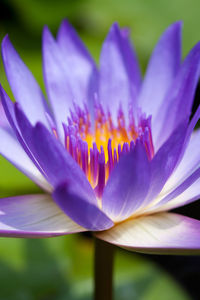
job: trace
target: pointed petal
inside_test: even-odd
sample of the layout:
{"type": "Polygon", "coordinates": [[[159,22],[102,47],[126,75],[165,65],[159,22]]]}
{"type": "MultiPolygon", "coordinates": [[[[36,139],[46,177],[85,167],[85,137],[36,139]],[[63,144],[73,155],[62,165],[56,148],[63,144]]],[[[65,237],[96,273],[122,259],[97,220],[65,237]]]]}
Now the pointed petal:
{"type": "Polygon", "coordinates": [[[9,97],[1,85],[0,86],[0,97],[5,114],[9,123],[13,130],[16,134],[17,136],[18,132],[18,128],[17,123],[15,116],[14,108],[14,104],[9,97]]]}
{"type": "Polygon", "coordinates": [[[43,125],[38,123],[33,131],[33,144],[35,148],[35,155],[42,168],[46,174],[48,178],[50,183],[55,187],[59,185],[64,182],[66,182],[72,186],[74,191],[77,189],[83,194],[86,199],[95,205],[96,205],[97,201],[93,190],[85,175],[76,162],[62,145],[56,137],[49,133],[43,125]]]}
{"type": "Polygon", "coordinates": [[[120,104],[123,104],[123,109],[125,113],[126,119],[128,116],[128,106],[130,103],[134,105],[140,86],[141,79],[137,59],[129,40],[127,32],[120,30],[116,22],[111,28],[105,41],[103,45],[102,51],[100,59],[100,73],[99,96],[100,102],[102,102],[104,108],[108,109],[112,114],[115,122],[120,104]]]}
{"type": "Polygon", "coordinates": [[[53,192],[53,197],[55,201],[66,214],[77,223],[87,229],[94,231],[105,230],[113,226],[113,222],[96,206],[90,203],[80,189],[74,189],[74,187],[69,184],[62,184],[53,192]]]}
{"type": "Polygon", "coordinates": [[[56,137],[47,130],[41,123],[37,123],[37,125],[33,128],[29,122],[26,117],[20,109],[17,104],[15,108],[16,112],[16,118],[18,122],[19,127],[21,130],[23,137],[40,169],[43,174],[51,184],[55,187],[63,182],[68,182],[73,186],[74,190],[79,189],[85,196],[90,201],[96,205],[97,201],[93,190],[85,175],[78,165],[56,137]]]}
{"type": "Polygon", "coordinates": [[[33,126],[32,125],[22,110],[19,104],[15,102],[14,107],[15,117],[17,124],[18,129],[21,137],[22,137],[24,142],[31,153],[34,157],[34,151],[32,141],[33,140],[32,135],[33,126]]]}
{"type": "Polygon", "coordinates": [[[59,209],[50,196],[43,194],[39,195],[30,195],[7,198],[0,199],[0,236],[17,237],[39,238],[63,235],[79,232],[85,231],[85,229],[74,222],[69,218],[59,209]]]}
{"type": "Polygon", "coordinates": [[[47,127],[48,125],[45,115],[45,112],[48,111],[47,105],[40,89],[36,81],[31,73],[20,58],[18,54],[12,45],[7,35],[2,42],[2,55],[5,69],[8,80],[14,95],[17,102],[19,102],[25,113],[33,125],[38,121],[43,122],[47,127]]]}
{"type": "Polygon", "coordinates": [[[200,167],[200,129],[199,129],[195,131],[194,131],[188,144],[185,152],[179,164],[166,183],[162,191],[162,194],[166,194],[173,190],[174,189],[190,175],[197,169],[200,167]]]}
{"type": "Polygon", "coordinates": [[[189,119],[191,112],[194,96],[200,74],[200,41],[190,52],[184,61],[171,87],[168,92],[161,108],[158,113],[157,117],[154,119],[154,123],[152,125],[152,131],[155,132],[154,138],[155,144],[157,149],[167,138],[178,124],[179,124],[187,117],[189,121],[189,119]],[[153,131],[156,126],[158,130],[153,131]]]}
{"type": "MultiPolygon", "coordinates": [[[[25,141],[24,142],[23,135],[20,133],[23,132],[23,127],[21,131],[20,129],[16,118],[15,109],[15,105],[18,103],[13,103],[2,87],[0,85],[0,96],[5,113],[8,120],[13,130],[13,132],[24,150],[31,159],[33,162],[34,160],[28,148],[25,141]]],[[[23,112],[22,111],[23,116],[25,116],[23,112]]],[[[26,116],[25,118],[27,119],[26,116]]]]}
{"type": "Polygon", "coordinates": [[[89,103],[89,109],[92,104],[92,99],[95,92],[97,92],[97,69],[94,61],[87,50],[74,29],[67,20],[64,20],[61,25],[59,29],[57,39],[59,48],[60,48],[63,54],[64,58],[62,62],[64,68],[66,72],[66,76],[65,80],[69,83],[72,91],[73,97],[78,104],[82,106],[82,102],[89,103]]]}
{"type": "Polygon", "coordinates": [[[0,154],[26,175],[37,184],[43,188],[44,190],[48,191],[48,192],[52,190],[51,186],[49,184],[38,170],[30,159],[26,154],[21,146],[14,136],[13,136],[2,128],[0,128],[0,154]]]}
{"type": "Polygon", "coordinates": [[[63,63],[65,59],[62,53],[47,27],[45,27],[43,33],[43,70],[45,83],[48,96],[53,112],[55,119],[59,135],[63,140],[64,134],[62,123],[66,122],[70,112],[70,108],[73,107],[73,101],[75,100],[73,97],[72,91],[69,84],[67,80],[66,73],[63,63]]]}
{"type": "Polygon", "coordinates": [[[18,103],[15,103],[14,106],[15,117],[16,127],[16,133],[18,140],[23,148],[34,164],[45,178],[47,176],[41,167],[35,156],[35,150],[32,141],[33,140],[32,135],[32,128],[33,128],[30,122],[27,118],[23,111],[21,109],[18,103]]]}
{"type": "MultiPolygon", "coordinates": [[[[94,65],[95,64],[92,57],[91,56],[79,37],[76,31],[75,30],[68,21],[66,18],[61,24],[61,25],[58,32],[57,38],[58,44],[64,53],[71,56],[72,60],[73,59],[77,59],[72,56],[76,55],[78,61],[79,60],[83,63],[83,67],[87,67],[84,64],[86,61],[92,65],[94,65]]],[[[67,56],[66,59],[68,60],[67,56]]],[[[79,71],[82,72],[82,70],[79,71]]]]}
{"type": "Polygon", "coordinates": [[[176,128],[169,138],[157,152],[152,160],[151,164],[152,174],[151,178],[150,189],[146,199],[145,204],[149,203],[153,199],[159,194],[167,180],[174,170],[183,152],[184,145],[187,128],[187,123],[183,122],[181,125],[176,128]]]}
{"type": "MultiPolygon", "coordinates": [[[[1,92],[0,90],[0,127],[6,129],[4,130],[10,131],[11,129],[11,127],[6,115],[4,109],[2,102],[1,92]]],[[[1,86],[0,85],[0,89],[1,91],[1,86]]]]}
{"type": "Polygon", "coordinates": [[[200,253],[200,221],[172,213],[161,213],[157,214],[139,217],[136,219],[132,219],[117,225],[109,230],[94,234],[99,238],[116,245],[130,250],[144,253],[163,254],[195,254],[200,253]]]}
{"type": "MultiPolygon", "coordinates": [[[[41,180],[35,179],[31,177],[35,182],[41,186],[42,186],[46,191],[47,187],[43,187],[43,184],[39,183],[45,181],[42,175],[44,173],[43,172],[34,157],[27,143],[26,139],[24,139],[24,136],[27,131],[25,126],[27,123],[30,124],[25,115],[20,109],[20,113],[21,112],[19,116],[20,122],[16,119],[15,106],[19,107],[20,106],[16,103],[14,104],[10,99],[6,93],[0,85],[0,98],[2,102],[4,110],[11,127],[12,127],[9,131],[11,134],[13,139],[17,141],[14,142],[18,144],[19,149],[21,144],[21,149],[20,151],[25,153],[23,154],[26,158],[26,155],[27,155],[40,172],[38,174],[38,170],[34,170],[34,174],[35,173],[39,175],[37,177],[41,178],[41,180]],[[26,120],[27,122],[23,121],[26,120]]],[[[5,154],[10,151],[8,148],[11,145],[8,143],[6,148],[6,152],[3,151],[2,154],[5,158],[6,156],[5,154]]],[[[30,177],[31,176],[26,173],[24,174],[26,174],[30,177]]],[[[45,182],[45,186],[48,186],[45,182]]],[[[28,136],[30,133],[29,131],[28,136]]],[[[49,191],[49,186],[48,189],[49,191]]]]}
{"type": "Polygon", "coordinates": [[[200,198],[200,178],[199,180],[200,174],[200,131],[198,128],[192,135],[186,150],[181,161],[166,183],[156,201],[152,209],[158,211],[172,209],[176,207],[182,206],[194,201],[200,198]]]}
{"type": "Polygon", "coordinates": [[[129,217],[139,207],[146,196],[149,189],[150,177],[150,162],[149,162],[143,145],[138,142],[135,147],[134,151],[129,153],[129,154],[120,158],[119,162],[113,170],[110,175],[106,186],[104,190],[102,202],[102,210],[115,221],[121,221],[129,217]]]}
{"type": "Polygon", "coordinates": [[[62,123],[66,123],[67,118],[70,114],[70,109],[74,109],[74,103],[82,108],[87,101],[91,104],[93,93],[96,90],[95,85],[97,73],[95,65],[91,61],[81,45],[71,27],[65,21],[61,26],[58,38],[58,42],[55,41],[47,27],[44,28],[43,35],[43,65],[45,82],[48,95],[53,111],[59,135],[63,140],[64,133],[62,123]],[[80,49],[76,48],[80,46],[80,49]]]}
{"type": "Polygon", "coordinates": [[[200,194],[200,168],[199,168],[190,175],[182,182],[175,187],[171,192],[164,197],[151,209],[154,211],[162,211],[167,209],[168,210],[177,207],[185,205],[198,199],[200,194]]]}
{"type": "MultiPolygon", "coordinates": [[[[165,96],[169,89],[180,66],[181,60],[181,36],[182,22],[176,22],[167,28],[161,37],[152,54],[146,73],[139,97],[138,102],[139,107],[148,115],[152,115],[152,121],[156,115],[161,107],[165,96]]],[[[156,129],[154,127],[153,134],[156,129]]]]}
{"type": "MultiPolygon", "coordinates": [[[[196,130],[192,135],[185,152],[181,159],[179,159],[180,163],[178,163],[174,171],[165,184],[160,193],[154,200],[154,205],[149,208],[148,207],[148,211],[159,211],[168,210],[176,207],[185,205],[198,199],[199,195],[199,188],[200,166],[200,153],[199,149],[200,143],[200,130],[196,130]]],[[[186,139],[188,139],[188,130],[188,126],[186,133],[186,139]]]]}

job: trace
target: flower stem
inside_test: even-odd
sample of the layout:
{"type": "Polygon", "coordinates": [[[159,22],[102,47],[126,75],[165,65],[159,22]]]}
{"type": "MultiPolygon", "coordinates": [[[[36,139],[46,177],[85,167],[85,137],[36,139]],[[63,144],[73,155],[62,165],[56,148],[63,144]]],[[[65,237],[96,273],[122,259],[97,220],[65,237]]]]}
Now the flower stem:
{"type": "Polygon", "coordinates": [[[94,269],[95,281],[95,288],[94,299],[97,300],[112,300],[113,288],[112,290],[113,276],[113,262],[114,250],[114,246],[110,244],[96,238],[95,239],[95,260],[94,265],[95,271],[94,269]]]}

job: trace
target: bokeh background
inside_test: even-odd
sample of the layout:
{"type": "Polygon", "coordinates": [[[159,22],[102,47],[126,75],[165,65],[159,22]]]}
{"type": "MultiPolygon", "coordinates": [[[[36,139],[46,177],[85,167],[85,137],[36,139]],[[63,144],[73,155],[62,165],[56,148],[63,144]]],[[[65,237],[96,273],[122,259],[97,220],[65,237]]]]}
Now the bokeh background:
{"type": "MultiPolygon", "coordinates": [[[[183,57],[200,38],[200,20],[199,15],[200,7],[199,0],[158,0],[57,0],[0,0],[0,41],[7,32],[13,43],[23,59],[35,76],[44,91],[44,85],[42,75],[41,37],[43,25],[47,24],[55,35],[62,18],[67,18],[75,27],[98,63],[98,59],[102,43],[110,26],[114,21],[118,21],[121,26],[128,26],[131,30],[131,35],[136,49],[143,73],[145,69],[151,52],[160,35],[166,27],[176,20],[184,20],[183,39],[183,57]]],[[[41,240],[0,238],[0,300],[81,300],[92,299],[93,279],[93,243],[90,235],[73,235],[71,236],[41,240]]],[[[141,300],[186,300],[199,299],[200,259],[196,257],[160,256],[140,255],[117,249],[115,264],[115,300],[122,300],[136,299],[141,300]]],[[[2,158],[0,158],[0,197],[40,192],[39,188],[2,158]]],[[[178,211],[200,219],[199,202],[178,211]]],[[[12,97],[3,69],[2,62],[0,60],[0,81],[8,93],[12,97]]],[[[197,91],[195,102],[199,102],[199,92],[197,91]]]]}

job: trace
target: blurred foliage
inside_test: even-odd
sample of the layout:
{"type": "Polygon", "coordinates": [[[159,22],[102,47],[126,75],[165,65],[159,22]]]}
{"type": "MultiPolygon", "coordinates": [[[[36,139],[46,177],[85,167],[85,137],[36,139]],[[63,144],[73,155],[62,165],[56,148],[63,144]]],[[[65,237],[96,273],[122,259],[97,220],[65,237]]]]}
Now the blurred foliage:
{"type": "MultiPolygon", "coordinates": [[[[199,39],[200,20],[199,15],[199,0],[176,0],[172,1],[140,0],[56,0],[0,0],[0,40],[7,32],[23,59],[35,76],[44,91],[44,85],[42,76],[41,38],[43,25],[47,24],[55,35],[62,18],[67,17],[75,27],[97,61],[100,53],[101,45],[111,24],[117,20],[121,26],[130,26],[131,33],[143,73],[153,48],[160,35],[169,24],[180,19],[184,21],[183,42],[183,55],[185,56],[189,50],[199,39]]],[[[0,300],[33,300],[69,299],[81,300],[92,299],[92,265],[93,247],[91,238],[79,235],[42,240],[12,239],[0,238],[0,300]]],[[[121,250],[117,250],[115,269],[115,300],[122,300],[136,299],[145,300],[189,300],[190,298],[181,286],[147,256],[134,255],[121,250]]],[[[0,196],[33,193],[40,191],[38,187],[1,157],[0,159],[1,172],[0,189],[0,196]]],[[[0,81],[8,93],[12,97],[3,69],[2,61],[0,63],[0,81]]]]}
{"type": "MultiPolygon", "coordinates": [[[[92,300],[92,288],[93,284],[92,277],[92,266],[93,245],[91,239],[81,236],[69,236],[44,240],[16,239],[1,239],[0,256],[0,299],[5,300],[62,300],[66,299],[71,300],[92,300]]],[[[162,300],[190,300],[189,296],[163,271],[147,260],[138,255],[133,255],[121,250],[117,249],[115,264],[115,300],[130,300],[134,299],[145,300],[153,300],[160,299],[162,294],[162,300]]]]}

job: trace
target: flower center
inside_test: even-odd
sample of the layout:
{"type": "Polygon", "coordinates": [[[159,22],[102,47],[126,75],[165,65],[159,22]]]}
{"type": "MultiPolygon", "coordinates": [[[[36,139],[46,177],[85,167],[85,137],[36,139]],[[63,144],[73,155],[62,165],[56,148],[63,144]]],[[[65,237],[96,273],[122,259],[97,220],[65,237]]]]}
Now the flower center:
{"type": "Polygon", "coordinates": [[[118,110],[117,124],[114,124],[110,113],[105,113],[100,105],[96,105],[94,114],[95,118],[92,125],[90,115],[86,107],[83,110],[75,106],[74,112],[71,112],[71,116],[68,120],[68,125],[64,124],[65,138],[65,145],[67,150],[83,170],[92,186],[95,190],[98,197],[102,197],[103,190],[110,173],[121,156],[128,153],[134,149],[135,142],[138,138],[142,141],[146,149],[147,155],[150,161],[154,154],[154,152],[151,131],[151,118],[140,115],[138,124],[136,126],[132,112],[130,109],[128,127],[125,123],[125,118],[122,109],[118,110]]]}

